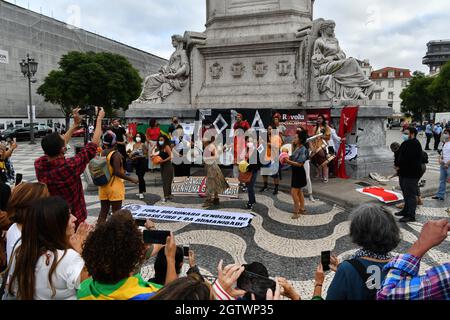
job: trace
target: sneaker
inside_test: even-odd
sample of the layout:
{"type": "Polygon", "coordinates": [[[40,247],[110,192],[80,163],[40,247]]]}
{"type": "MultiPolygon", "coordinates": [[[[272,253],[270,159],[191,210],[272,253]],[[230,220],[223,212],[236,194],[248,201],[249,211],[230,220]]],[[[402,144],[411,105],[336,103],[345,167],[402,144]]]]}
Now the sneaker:
{"type": "Polygon", "coordinates": [[[252,204],[248,203],[246,207],[247,210],[253,210],[254,206],[254,204],[252,204]]]}
{"type": "Polygon", "coordinates": [[[144,194],[140,194],[139,197],[139,199],[143,200],[145,198],[144,194]]]}
{"type": "Polygon", "coordinates": [[[442,198],[437,196],[435,196],[431,198],[434,200],[443,201],[444,201],[446,200],[442,198]]]}
{"type": "Polygon", "coordinates": [[[164,204],[165,203],[167,203],[167,200],[166,199],[162,199],[160,202],[164,204]]]}
{"type": "Polygon", "coordinates": [[[403,218],[398,221],[402,223],[414,222],[417,220],[413,217],[403,217],[403,218]]]}
{"type": "Polygon", "coordinates": [[[316,202],[316,201],[312,195],[310,195],[309,198],[310,201],[314,203],[316,202]]]}

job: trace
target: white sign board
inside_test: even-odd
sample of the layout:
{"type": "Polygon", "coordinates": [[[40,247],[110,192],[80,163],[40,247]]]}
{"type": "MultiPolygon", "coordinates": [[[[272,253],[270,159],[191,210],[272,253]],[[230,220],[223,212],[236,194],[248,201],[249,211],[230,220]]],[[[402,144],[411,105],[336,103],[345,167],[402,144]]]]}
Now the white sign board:
{"type": "Polygon", "coordinates": [[[254,216],[252,214],[244,213],[237,213],[196,209],[186,208],[179,208],[163,207],[139,205],[127,205],[122,209],[131,211],[135,219],[151,219],[167,221],[189,223],[218,226],[234,228],[243,228],[248,227],[254,216]]]}
{"type": "Polygon", "coordinates": [[[9,55],[8,51],[0,50],[0,63],[7,64],[9,64],[9,55]]]}

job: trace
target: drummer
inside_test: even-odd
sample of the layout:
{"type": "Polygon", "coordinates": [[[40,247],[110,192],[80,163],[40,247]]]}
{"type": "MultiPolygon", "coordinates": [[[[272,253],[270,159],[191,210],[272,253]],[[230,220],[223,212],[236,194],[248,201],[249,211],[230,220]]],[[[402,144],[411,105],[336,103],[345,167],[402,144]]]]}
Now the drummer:
{"type": "MultiPolygon", "coordinates": [[[[322,135],[322,137],[317,139],[313,142],[311,144],[312,149],[313,153],[320,153],[323,160],[327,158],[329,142],[331,138],[331,130],[326,121],[324,115],[319,115],[317,120],[316,129],[316,135],[322,135]]],[[[329,169],[328,164],[322,166],[322,163],[314,163],[318,168],[318,174],[315,178],[321,178],[324,183],[328,183],[329,179],[329,169]]]]}

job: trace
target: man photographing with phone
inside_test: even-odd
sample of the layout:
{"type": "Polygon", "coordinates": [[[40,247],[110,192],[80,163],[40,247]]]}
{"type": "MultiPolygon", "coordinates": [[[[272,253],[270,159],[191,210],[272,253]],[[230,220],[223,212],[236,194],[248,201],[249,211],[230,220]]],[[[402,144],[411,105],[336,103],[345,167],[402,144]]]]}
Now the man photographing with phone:
{"type": "Polygon", "coordinates": [[[77,218],[76,222],[77,226],[86,220],[87,216],[87,212],[82,183],[80,176],[85,170],[91,159],[95,157],[99,145],[102,132],[102,121],[106,115],[102,108],[97,108],[97,123],[92,142],[88,143],[79,153],[72,158],[66,158],[67,146],[71,139],[73,134],[80,126],[82,122],[82,117],[78,112],[82,109],[78,108],[73,110],[73,115],[74,123],[64,136],[57,133],[50,134],[42,139],[41,145],[45,155],[35,161],[35,171],[39,182],[46,184],[52,196],[60,196],[68,202],[72,214],[77,218]]]}

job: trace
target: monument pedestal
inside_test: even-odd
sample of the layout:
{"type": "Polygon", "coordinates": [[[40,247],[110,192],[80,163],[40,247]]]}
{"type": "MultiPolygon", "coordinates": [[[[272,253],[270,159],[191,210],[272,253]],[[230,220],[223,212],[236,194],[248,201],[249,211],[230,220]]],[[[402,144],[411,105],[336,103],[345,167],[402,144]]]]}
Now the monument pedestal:
{"type": "Polygon", "coordinates": [[[169,103],[158,104],[150,103],[133,103],[126,112],[126,118],[131,122],[139,122],[139,120],[160,119],[170,119],[175,116],[179,117],[181,119],[195,119],[197,110],[191,104],[169,103]]]}
{"type": "MultiPolygon", "coordinates": [[[[380,101],[369,101],[364,103],[356,103],[352,105],[360,105],[357,120],[354,131],[356,134],[347,138],[347,144],[356,144],[358,147],[358,155],[356,159],[346,162],[347,174],[354,179],[360,179],[369,176],[370,173],[377,173],[387,176],[394,174],[394,157],[392,153],[386,145],[387,127],[387,118],[392,115],[392,108],[388,107],[387,104],[380,101]]],[[[340,124],[341,113],[344,106],[334,106],[331,112],[334,122],[340,124]]]]}

